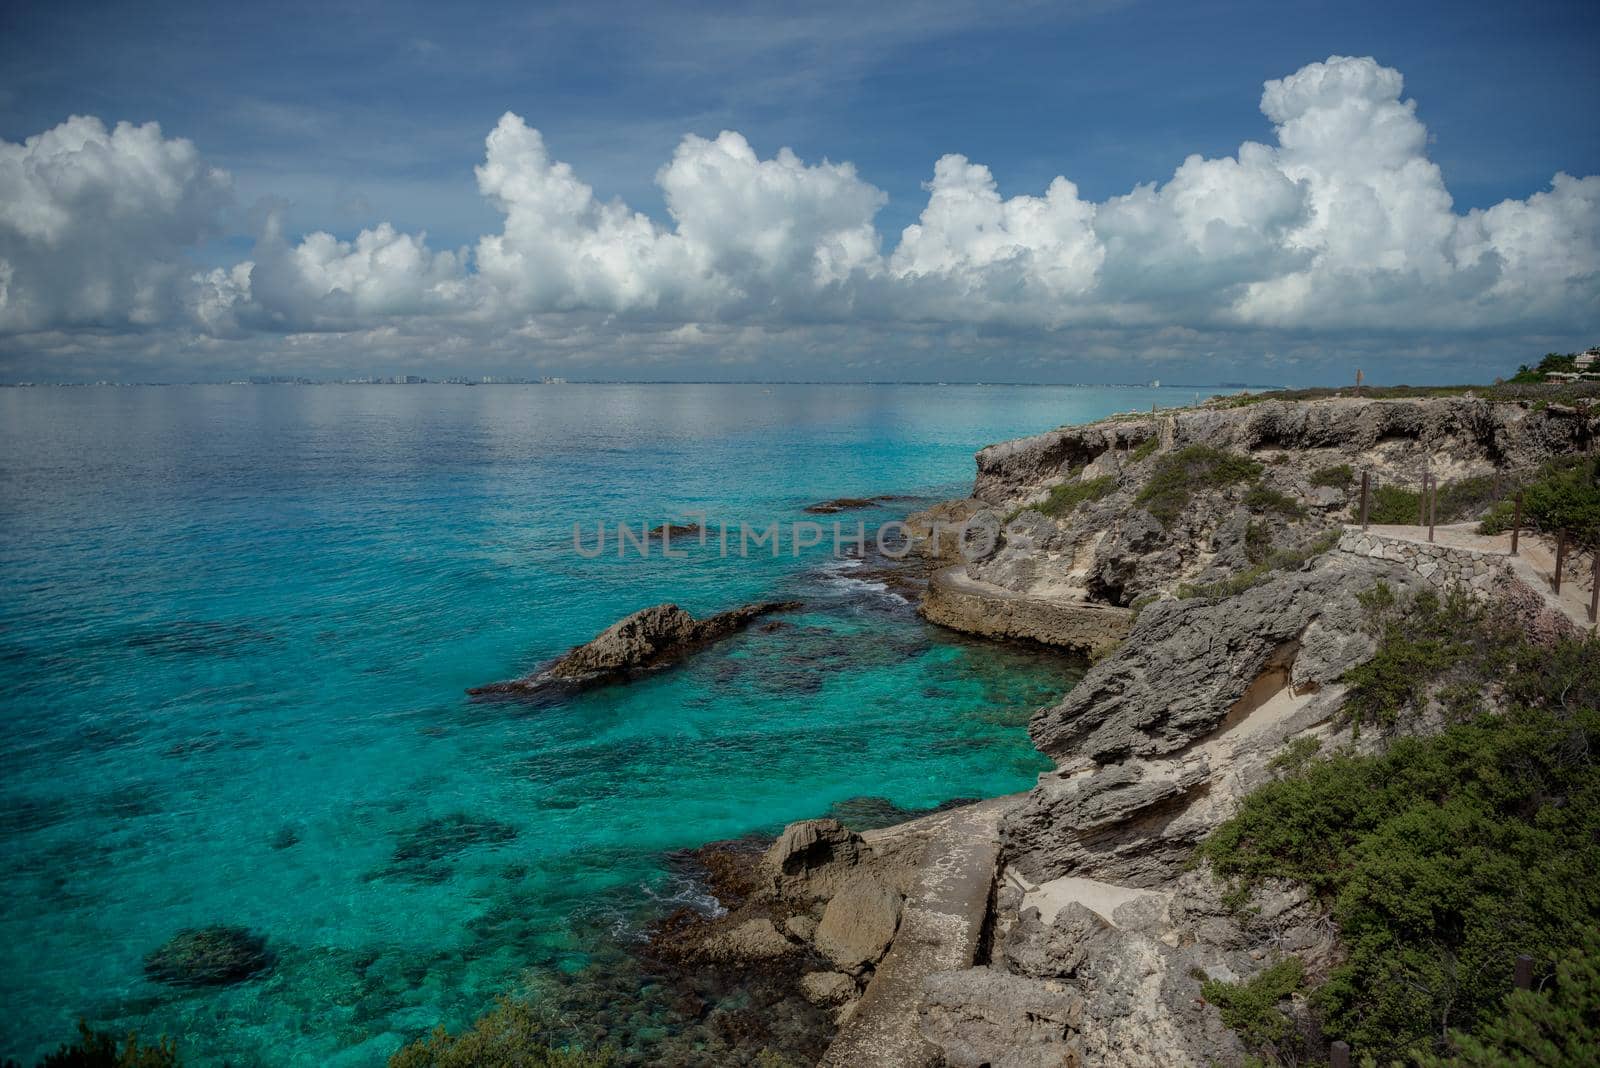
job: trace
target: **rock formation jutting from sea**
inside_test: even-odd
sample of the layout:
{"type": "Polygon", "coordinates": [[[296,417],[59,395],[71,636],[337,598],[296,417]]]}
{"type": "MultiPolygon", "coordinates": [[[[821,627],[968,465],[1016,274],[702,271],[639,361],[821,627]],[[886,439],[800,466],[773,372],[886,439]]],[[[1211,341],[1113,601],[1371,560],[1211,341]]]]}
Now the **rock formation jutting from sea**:
{"type": "Polygon", "coordinates": [[[840,1029],[822,1064],[887,1066],[1234,1065],[1252,1053],[1200,993],[1204,982],[1249,980],[1289,953],[1311,974],[1323,972],[1344,952],[1324,906],[1297,885],[1271,880],[1242,908],[1195,850],[1294,749],[1374,753],[1386,742],[1344,714],[1348,673],[1377,651],[1362,597],[1381,583],[1401,599],[1425,590],[1493,604],[1539,642],[1586,632],[1587,589],[1573,570],[1562,598],[1549,594],[1550,546],[1526,535],[1516,559],[1472,521],[1547,461],[1591,451],[1600,439],[1600,404],[1524,404],[1455,396],[1396,400],[1344,397],[1301,402],[1260,399],[1109,419],[982,449],[972,497],[909,518],[933,577],[921,609],[931,621],[982,635],[1035,640],[1100,658],[1080,684],[1029,724],[1034,744],[1057,764],[1029,791],[858,836],[829,820],[794,823],[767,853],[740,908],[697,929],[692,952],[795,960],[803,994],[832,1013],[840,1029]],[[987,509],[1004,523],[991,553],[969,561],[926,532],[987,509]],[[1423,475],[1446,488],[1433,537],[1418,523],[1423,475]],[[1359,525],[1363,475],[1374,521],[1359,525]]]}

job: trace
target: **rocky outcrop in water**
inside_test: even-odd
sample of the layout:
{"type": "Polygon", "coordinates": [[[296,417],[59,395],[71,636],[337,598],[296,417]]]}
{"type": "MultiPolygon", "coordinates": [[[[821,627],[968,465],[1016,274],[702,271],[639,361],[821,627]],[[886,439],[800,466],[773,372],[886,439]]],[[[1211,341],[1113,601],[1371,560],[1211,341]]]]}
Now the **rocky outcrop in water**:
{"type": "Polygon", "coordinates": [[[269,970],[275,961],[275,955],[268,949],[265,938],[241,926],[215,925],[203,928],[183,930],[144,958],[144,972],[151,980],[171,985],[192,987],[229,985],[243,981],[269,970]]]}
{"type": "Polygon", "coordinates": [[[469,689],[472,696],[529,696],[553,688],[574,689],[623,679],[668,666],[710,643],[744,629],[753,621],[770,613],[799,609],[799,601],[753,603],[700,620],[675,604],[663,604],[640,610],[618,621],[588,642],[573,649],[526,678],[469,689]]]}

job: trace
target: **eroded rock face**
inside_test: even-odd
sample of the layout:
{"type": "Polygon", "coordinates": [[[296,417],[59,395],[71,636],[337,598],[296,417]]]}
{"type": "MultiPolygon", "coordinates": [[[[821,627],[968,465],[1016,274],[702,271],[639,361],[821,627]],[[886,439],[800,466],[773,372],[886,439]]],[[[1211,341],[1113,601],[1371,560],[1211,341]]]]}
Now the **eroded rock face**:
{"type": "Polygon", "coordinates": [[[516,680],[469,689],[473,696],[506,696],[531,695],[552,687],[575,688],[624,678],[671,664],[711,642],[739,631],[763,615],[800,608],[799,602],[761,602],[744,606],[700,620],[675,604],[662,604],[641,610],[623,618],[586,643],[576,647],[532,675],[516,680]]]}
{"type": "Polygon", "coordinates": [[[1057,1068],[1102,1062],[1085,1062],[1076,1029],[1081,1022],[1084,1000],[1080,992],[1064,984],[1045,984],[981,966],[960,971],[938,973],[928,978],[919,1023],[923,1036],[939,1048],[950,1068],[1057,1068]]]}
{"type": "Polygon", "coordinates": [[[829,897],[836,893],[864,855],[863,839],[834,818],[798,821],[789,825],[762,858],[762,869],[780,894],[812,899],[829,897]]]}

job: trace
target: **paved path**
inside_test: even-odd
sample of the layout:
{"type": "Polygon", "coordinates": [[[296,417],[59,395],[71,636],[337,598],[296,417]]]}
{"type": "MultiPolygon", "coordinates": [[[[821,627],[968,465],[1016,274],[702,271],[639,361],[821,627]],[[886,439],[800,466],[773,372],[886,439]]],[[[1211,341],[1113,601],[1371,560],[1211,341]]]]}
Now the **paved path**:
{"type": "Polygon", "coordinates": [[[917,821],[932,836],[911,891],[903,907],[899,929],[886,957],[879,965],[854,1015],[843,1027],[820,1064],[829,1068],[926,1068],[938,1062],[937,1050],[921,1038],[917,1013],[923,994],[923,978],[934,972],[972,966],[980,949],[999,852],[999,820],[1021,797],[1015,795],[972,805],[917,821]]]}
{"type": "MultiPolygon", "coordinates": [[[[1580,565],[1589,563],[1592,557],[1569,546],[1565,580],[1559,597],[1550,587],[1555,568],[1555,539],[1525,532],[1519,537],[1518,556],[1509,557],[1511,534],[1487,535],[1476,533],[1476,522],[1435,526],[1434,543],[1448,547],[1506,555],[1514,573],[1530,588],[1539,592],[1549,604],[1584,630],[1593,629],[1588,613],[1593,580],[1591,567],[1579,566],[1576,581],[1573,576],[1573,561],[1577,560],[1580,565]]],[[[1385,537],[1420,544],[1428,544],[1427,526],[1372,524],[1368,531],[1385,537]]]]}

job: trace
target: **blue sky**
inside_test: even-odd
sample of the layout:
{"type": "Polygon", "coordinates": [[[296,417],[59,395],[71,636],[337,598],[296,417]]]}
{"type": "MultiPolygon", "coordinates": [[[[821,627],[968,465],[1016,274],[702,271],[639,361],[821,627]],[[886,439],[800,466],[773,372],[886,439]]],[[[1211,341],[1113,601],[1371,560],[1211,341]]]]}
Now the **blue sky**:
{"type": "MultiPolygon", "coordinates": [[[[1600,175],[1600,5],[1455,3],[613,5],[333,4],[8,4],[0,15],[0,138],[17,146],[77,115],[159,125],[162,138],[190,141],[204,167],[228,172],[205,224],[172,231],[173,263],[160,284],[184,285],[192,270],[270,261],[261,239],[269,225],[288,251],[314,230],[347,242],[387,222],[398,235],[425,235],[429,251],[468,250],[461,263],[428,266],[426,289],[481,275],[480,237],[501,231],[507,215],[473,176],[502,113],[516,114],[603,202],[618,198],[668,232],[675,224],[657,175],[687,135],[739,131],[760,161],[788,147],[808,166],[845,162],[882,197],[867,211],[887,259],[927,207],[935,161],[954,153],[989,168],[999,197],[1042,196],[1057,174],[1071,180],[1081,201],[1098,205],[1147,183],[1166,184],[1187,157],[1233,158],[1247,140],[1275,144],[1261,86],[1334,56],[1367,57],[1401,75],[1456,216],[1549,190],[1553,175],[1600,175]]],[[[0,343],[0,376],[67,377],[96,370],[216,378],[240,371],[369,372],[375,359],[441,374],[542,370],[621,377],[922,377],[944,377],[974,362],[981,378],[1093,380],[1235,378],[1264,362],[1276,377],[1311,381],[1340,370],[1350,350],[1386,354],[1380,378],[1436,381],[1470,377],[1552,346],[1599,342],[1589,189],[1583,187],[1555,227],[1573,241],[1562,311],[1470,316],[1475,330],[1406,326],[1410,317],[1351,302],[1345,319],[1238,308],[1243,275],[1229,272],[1204,310],[1139,292],[1137,313],[1098,275],[1045,290],[1085,311],[1062,317],[994,295],[942,323],[937,295],[908,304],[862,283],[846,302],[798,300],[785,282],[744,280],[726,242],[702,257],[745,295],[736,301],[653,293],[643,305],[581,284],[483,303],[356,301],[336,314],[306,302],[343,298],[324,275],[293,308],[264,301],[266,267],[228,299],[240,312],[197,333],[178,293],[154,310],[44,306],[16,315],[0,343]]],[[[993,292],[1020,256],[1039,263],[1060,251],[1035,248],[975,256],[960,249],[897,271],[926,279],[943,271],[952,293],[993,292]]],[[[12,239],[13,289],[25,293],[29,278],[78,279],[83,272],[55,260],[31,266],[43,241],[20,224],[12,239]]],[[[1467,299],[1456,286],[1417,289],[1418,301],[1467,299]]],[[[148,293],[151,284],[118,278],[93,285],[148,293]]]]}

